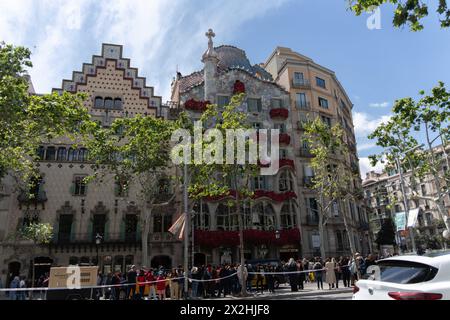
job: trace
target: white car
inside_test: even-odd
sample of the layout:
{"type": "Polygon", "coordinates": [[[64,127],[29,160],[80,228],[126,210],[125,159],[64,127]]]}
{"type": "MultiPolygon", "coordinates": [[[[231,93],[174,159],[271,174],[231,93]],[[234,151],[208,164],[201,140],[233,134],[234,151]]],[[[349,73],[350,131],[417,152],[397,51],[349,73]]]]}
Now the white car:
{"type": "Polygon", "coordinates": [[[439,252],[433,252],[420,256],[416,255],[406,256],[397,256],[377,261],[376,266],[372,267],[367,272],[372,274],[369,279],[357,281],[353,293],[353,300],[450,300],[450,251],[441,251],[439,252]]]}

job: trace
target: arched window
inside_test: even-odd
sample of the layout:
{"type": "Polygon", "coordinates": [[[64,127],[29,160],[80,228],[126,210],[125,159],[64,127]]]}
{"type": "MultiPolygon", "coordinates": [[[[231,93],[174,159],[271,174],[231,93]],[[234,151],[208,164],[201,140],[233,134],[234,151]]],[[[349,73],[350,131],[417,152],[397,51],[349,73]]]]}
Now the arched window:
{"type": "Polygon", "coordinates": [[[67,151],[65,147],[60,147],[58,148],[57,157],[57,161],[66,161],[66,159],[67,151]]]}
{"type": "Polygon", "coordinates": [[[290,200],[284,204],[281,210],[280,216],[281,220],[281,229],[290,229],[295,227],[296,225],[296,206],[294,202],[295,201],[290,200]]]}
{"type": "Polygon", "coordinates": [[[216,213],[217,221],[217,229],[220,230],[229,231],[230,229],[230,209],[226,204],[220,203],[217,209],[217,215],[216,213]]]}
{"type": "Polygon", "coordinates": [[[433,222],[433,216],[431,212],[427,212],[425,215],[427,226],[431,226],[433,222]]]}
{"type": "Polygon", "coordinates": [[[210,228],[210,217],[209,208],[207,204],[202,201],[199,202],[201,203],[196,202],[193,209],[195,213],[194,222],[194,228],[200,230],[209,230],[210,228]]]}
{"type": "Polygon", "coordinates": [[[56,148],[54,147],[47,147],[45,158],[46,161],[54,161],[55,159],[56,152],[56,148]]]}
{"type": "Polygon", "coordinates": [[[120,98],[115,98],[114,101],[114,108],[117,109],[122,109],[122,99],[120,98]]]}
{"type": "Polygon", "coordinates": [[[252,223],[254,228],[261,230],[270,231],[275,229],[275,213],[271,204],[266,202],[260,202],[252,207],[252,223]]]}
{"type": "Polygon", "coordinates": [[[95,99],[95,108],[103,108],[104,106],[104,101],[102,97],[97,96],[95,99]]]}
{"type": "Polygon", "coordinates": [[[288,170],[284,170],[280,173],[279,180],[279,191],[284,192],[293,190],[293,180],[289,171],[288,170]]]}
{"type": "Polygon", "coordinates": [[[104,99],[104,105],[105,109],[112,109],[113,107],[113,99],[109,97],[108,97],[104,99]]]}

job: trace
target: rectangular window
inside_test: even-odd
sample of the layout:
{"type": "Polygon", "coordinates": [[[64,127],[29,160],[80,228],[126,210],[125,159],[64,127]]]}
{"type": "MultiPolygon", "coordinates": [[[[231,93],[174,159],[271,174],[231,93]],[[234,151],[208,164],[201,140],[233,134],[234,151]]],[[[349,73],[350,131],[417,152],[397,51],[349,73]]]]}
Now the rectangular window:
{"type": "Polygon", "coordinates": [[[325,89],[326,88],[326,84],[324,79],[317,77],[316,78],[316,84],[317,86],[325,89]]]}
{"type": "Polygon", "coordinates": [[[248,111],[251,112],[261,112],[262,110],[262,104],[261,99],[249,98],[247,100],[248,107],[248,111]]]}
{"type": "Polygon", "coordinates": [[[217,98],[217,103],[218,107],[223,107],[228,105],[230,101],[230,97],[228,96],[224,96],[218,95],[217,98]]]}
{"type": "Polygon", "coordinates": [[[287,132],[286,127],[287,126],[283,123],[278,123],[274,124],[274,129],[279,129],[280,133],[282,134],[287,132]]]}
{"type": "Polygon", "coordinates": [[[168,232],[169,229],[172,225],[172,215],[168,214],[165,214],[164,216],[163,223],[164,225],[163,232],[168,232]]]}
{"type": "Polygon", "coordinates": [[[322,122],[324,122],[327,126],[331,128],[332,124],[331,126],[331,118],[325,116],[321,116],[322,122]]]}
{"type": "Polygon", "coordinates": [[[336,231],[337,248],[338,251],[343,251],[344,249],[344,245],[341,231],[337,230],[339,231],[336,231]]]}
{"type": "Polygon", "coordinates": [[[73,186],[73,195],[78,196],[85,196],[86,194],[87,188],[84,179],[87,176],[76,176],[74,177],[73,186]]]}
{"type": "Polygon", "coordinates": [[[265,190],[267,189],[266,180],[264,176],[258,176],[253,179],[253,184],[254,190],[265,190]]]}
{"type": "Polygon", "coordinates": [[[303,73],[299,72],[294,72],[294,80],[293,78],[294,84],[299,85],[303,85],[305,83],[304,78],[304,77],[303,73]]]}
{"type": "Polygon", "coordinates": [[[153,219],[153,232],[156,233],[161,233],[163,228],[162,225],[163,224],[162,217],[159,213],[158,215],[155,215],[153,219]]]}
{"type": "Polygon", "coordinates": [[[298,108],[305,109],[307,108],[307,104],[306,95],[305,93],[297,93],[296,96],[296,104],[298,108]]]}
{"type": "Polygon", "coordinates": [[[252,124],[252,127],[255,129],[262,129],[262,124],[258,122],[256,122],[252,124]]]}
{"type": "Polygon", "coordinates": [[[320,97],[318,98],[319,102],[319,106],[323,108],[328,109],[329,107],[328,100],[320,97]]]}
{"type": "Polygon", "coordinates": [[[272,99],[271,102],[271,107],[274,109],[281,108],[283,107],[282,100],[280,99],[272,99]]]}

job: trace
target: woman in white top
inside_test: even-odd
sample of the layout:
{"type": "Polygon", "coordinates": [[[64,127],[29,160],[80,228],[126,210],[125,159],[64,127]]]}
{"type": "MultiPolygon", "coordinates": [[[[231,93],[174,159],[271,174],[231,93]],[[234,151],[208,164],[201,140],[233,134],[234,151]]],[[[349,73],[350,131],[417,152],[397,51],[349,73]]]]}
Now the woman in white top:
{"type": "Polygon", "coordinates": [[[336,264],[334,257],[332,260],[328,259],[325,265],[326,273],[326,283],[330,284],[329,285],[329,289],[331,290],[335,285],[336,281],[336,276],[335,272],[336,264]]]}

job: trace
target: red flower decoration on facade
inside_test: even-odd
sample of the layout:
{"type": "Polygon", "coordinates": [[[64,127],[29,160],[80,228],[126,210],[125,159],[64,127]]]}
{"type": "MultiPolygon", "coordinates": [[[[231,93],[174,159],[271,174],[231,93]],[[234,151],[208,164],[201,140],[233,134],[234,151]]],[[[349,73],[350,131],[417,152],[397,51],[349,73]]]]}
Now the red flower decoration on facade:
{"type": "MultiPolygon", "coordinates": [[[[280,238],[276,239],[275,231],[270,231],[256,230],[252,229],[243,231],[244,237],[244,243],[248,245],[273,245],[277,246],[298,245],[301,239],[299,229],[296,228],[292,229],[280,230],[280,238]]],[[[195,230],[194,240],[195,238],[195,244],[204,247],[212,248],[225,247],[235,247],[239,245],[239,232],[235,231],[223,231],[219,230],[215,231],[211,231],[195,230]]]]}
{"type": "Polygon", "coordinates": [[[291,141],[290,135],[285,133],[279,135],[279,142],[280,144],[289,145],[291,141]]]}
{"type": "Polygon", "coordinates": [[[234,82],[233,94],[236,94],[245,93],[246,91],[244,83],[238,80],[236,80],[235,84],[234,82]]]}
{"type": "Polygon", "coordinates": [[[287,119],[289,115],[289,110],[285,108],[275,108],[277,109],[272,109],[270,112],[270,116],[272,119],[275,118],[280,118],[287,119]]]}
{"type": "MultiPolygon", "coordinates": [[[[289,167],[295,168],[295,164],[293,160],[289,159],[286,159],[284,158],[279,160],[279,167],[281,168],[287,166],[291,166],[289,167]]],[[[258,159],[258,165],[263,168],[268,167],[270,166],[270,162],[268,163],[261,163],[258,159]]]]}
{"type": "Polygon", "coordinates": [[[211,101],[198,101],[194,99],[191,99],[185,102],[185,109],[186,109],[198,112],[202,112],[206,110],[208,105],[212,104],[209,102],[211,101]]]}

